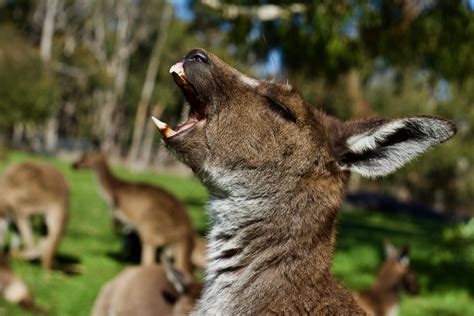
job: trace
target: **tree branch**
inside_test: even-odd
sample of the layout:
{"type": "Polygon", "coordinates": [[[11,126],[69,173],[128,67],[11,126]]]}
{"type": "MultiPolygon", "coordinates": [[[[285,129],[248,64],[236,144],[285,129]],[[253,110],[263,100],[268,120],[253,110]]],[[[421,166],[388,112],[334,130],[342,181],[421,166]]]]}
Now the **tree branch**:
{"type": "Polygon", "coordinates": [[[301,3],[296,3],[286,6],[280,6],[272,4],[267,4],[251,6],[237,5],[221,3],[223,2],[220,0],[200,0],[203,4],[215,10],[222,12],[222,16],[227,19],[235,19],[241,16],[245,16],[256,17],[262,21],[269,21],[281,18],[287,18],[293,14],[304,13],[306,10],[306,6],[301,3]]]}

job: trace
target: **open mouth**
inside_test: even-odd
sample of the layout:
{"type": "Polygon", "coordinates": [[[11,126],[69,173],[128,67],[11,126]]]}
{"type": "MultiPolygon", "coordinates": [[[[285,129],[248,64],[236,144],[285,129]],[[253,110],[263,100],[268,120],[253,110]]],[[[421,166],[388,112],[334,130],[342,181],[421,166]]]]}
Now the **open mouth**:
{"type": "Polygon", "coordinates": [[[163,138],[168,139],[181,134],[193,128],[198,123],[205,120],[206,116],[206,108],[199,99],[196,91],[193,85],[186,79],[184,68],[184,62],[181,61],[172,66],[169,72],[172,74],[173,78],[182,91],[187,101],[190,105],[190,109],[188,119],[182,124],[176,127],[174,130],[165,123],[152,116],[153,121],[158,128],[163,138]]]}

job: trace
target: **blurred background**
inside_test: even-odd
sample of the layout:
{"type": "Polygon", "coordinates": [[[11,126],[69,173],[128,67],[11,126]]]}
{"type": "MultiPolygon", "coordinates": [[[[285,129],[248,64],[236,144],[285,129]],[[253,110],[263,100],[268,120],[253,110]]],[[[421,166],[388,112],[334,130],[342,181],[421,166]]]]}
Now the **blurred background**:
{"type": "MultiPolygon", "coordinates": [[[[74,173],[68,163],[84,150],[99,149],[108,155],[122,178],[144,180],[166,187],[186,202],[190,213],[201,234],[205,234],[208,228],[205,211],[207,193],[186,168],[168,154],[149,118],[153,114],[174,126],[180,121],[184,99],[168,73],[168,68],[193,47],[205,48],[253,77],[292,83],[312,105],[342,119],[423,114],[442,116],[456,121],[458,132],[455,138],[385,179],[368,181],[352,177],[348,197],[340,219],[338,245],[334,267],[335,274],[350,288],[359,289],[370,285],[382,260],[382,240],[389,239],[398,245],[406,244],[411,247],[412,265],[418,276],[422,293],[404,300],[401,310],[402,315],[474,315],[474,221],[470,219],[474,213],[474,0],[359,0],[308,1],[145,0],[0,0],[0,170],[14,162],[32,159],[46,160],[57,166],[69,179],[72,189],[71,221],[60,249],[63,257],[74,256],[83,268],[80,275],[70,276],[59,272],[47,273],[34,266],[14,260],[14,268],[28,281],[40,302],[57,315],[87,315],[100,287],[127,263],[113,259],[109,252],[121,250],[121,241],[112,231],[105,204],[98,196],[91,173],[74,173]]],[[[0,313],[21,315],[25,312],[0,300],[0,313]]]]}

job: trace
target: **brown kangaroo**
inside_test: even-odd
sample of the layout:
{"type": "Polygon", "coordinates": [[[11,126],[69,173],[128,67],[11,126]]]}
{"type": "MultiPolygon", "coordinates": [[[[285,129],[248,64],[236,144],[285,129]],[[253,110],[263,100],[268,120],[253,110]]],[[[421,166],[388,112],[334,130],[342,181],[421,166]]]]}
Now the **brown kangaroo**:
{"type": "Polygon", "coordinates": [[[208,260],[204,293],[197,305],[196,315],[228,314],[232,315],[275,314],[355,315],[364,313],[347,290],[338,283],[332,274],[331,267],[335,238],[337,211],[343,199],[350,170],[371,178],[389,174],[431,147],[447,140],[455,134],[455,125],[450,121],[434,117],[420,116],[391,119],[373,119],[343,122],[308,105],[291,85],[267,81],[251,79],[225,63],[216,56],[201,49],[193,49],[182,60],[170,68],[170,72],[190,105],[189,119],[173,131],[167,124],[155,120],[166,145],[182,161],[191,167],[210,192],[209,213],[213,224],[209,235],[208,260]]]}
{"type": "Polygon", "coordinates": [[[153,316],[158,315],[163,316],[172,315],[176,316],[187,315],[191,312],[195,305],[196,300],[200,297],[202,287],[200,284],[193,282],[190,275],[178,271],[166,260],[162,259],[162,265],[154,265],[128,268],[123,271],[111,281],[104,285],[99,294],[94,305],[91,316],[106,316],[110,315],[123,316],[153,316]]]}
{"type": "Polygon", "coordinates": [[[47,312],[41,307],[37,306],[34,302],[30,291],[28,287],[24,281],[16,275],[11,269],[7,255],[1,252],[0,253],[0,294],[4,299],[13,304],[19,305],[23,308],[32,311],[42,313],[47,312]]]}
{"type": "Polygon", "coordinates": [[[67,223],[69,203],[69,186],[63,174],[47,163],[30,161],[16,164],[8,168],[0,179],[0,216],[4,218],[12,218],[16,223],[25,246],[24,250],[20,254],[23,258],[32,259],[41,257],[42,266],[47,269],[53,268],[54,256],[67,223]],[[30,216],[36,214],[42,214],[45,218],[48,232],[46,238],[35,243],[35,239],[30,224],[30,216]]]}
{"type": "Polygon", "coordinates": [[[113,216],[119,221],[137,230],[142,244],[142,264],[154,264],[156,249],[162,247],[170,247],[174,253],[177,267],[183,271],[190,273],[192,268],[191,258],[195,240],[197,236],[194,232],[190,219],[186,212],[185,206],[169,192],[156,186],[144,183],[133,183],[122,180],[113,175],[103,154],[95,152],[87,152],[72,166],[77,169],[93,169],[98,177],[100,187],[104,197],[112,211],[113,216]]]}
{"type": "Polygon", "coordinates": [[[398,315],[400,297],[400,293],[403,288],[410,294],[414,295],[418,293],[418,285],[416,281],[415,273],[410,269],[409,264],[410,261],[407,247],[398,249],[390,243],[385,242],[384,247],[386,259],[384,263],[379,270],[376,280],[372,286],[355,294],[356,300],[368,315],[379,316],[394,316],[398,315]]]}

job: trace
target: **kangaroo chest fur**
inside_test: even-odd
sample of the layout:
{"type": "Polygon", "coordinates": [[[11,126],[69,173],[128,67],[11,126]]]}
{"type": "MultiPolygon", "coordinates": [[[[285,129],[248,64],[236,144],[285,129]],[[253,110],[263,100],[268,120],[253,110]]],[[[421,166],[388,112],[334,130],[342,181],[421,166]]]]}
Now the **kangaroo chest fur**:
{"type": "Polygon", "coordinates": [[[221,216],[217,215],[233,210],[240,211],[245,205],[238,205],[239,200],[230,200],[211,199],[209,206],[209,212],[214,225],[211,230],[208,239],[208,265],[205,276],[206,290],[200,302],[198,311],[195,314],[218,314],[230,309],[234,301],[235,292],[239,282],[244,282],[244,276],[245,270],[241,270],[246,261],[243,250],[244,247],[243,240],[247,238],[243,233],[238,231],[238,220],[228,222],[222,220],[221,216]]]}
{"type": "Polygon", "coordinates": [[[309,223],[297,212],[284,228],[279,221],[275,222],[283,214],[291,217],[292,209],[284,210],[278,196],[271,199],[265,197],[243,198],[229,196],[224,198],[212,197],[209,206],[209,211],[213,225],[209,238],[208,254],[209,262],[205,277],[206,289],[195,313],[197,315],[247,314],[286,313],[309,314],[327,311],[321,301],[326,300],[324,291],[330,288],[335,288],[332,292],[335,298],[346,300],[347,307],[351,305],[352,299],[335,281],[330,272],[332,240],[333,236],[325,230],[314,229],[315,223],[309,223]],[[318,240],[320,233],[327,236],[322,240],[318,240]]]}

